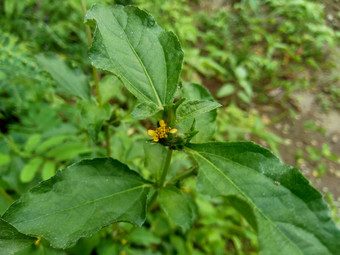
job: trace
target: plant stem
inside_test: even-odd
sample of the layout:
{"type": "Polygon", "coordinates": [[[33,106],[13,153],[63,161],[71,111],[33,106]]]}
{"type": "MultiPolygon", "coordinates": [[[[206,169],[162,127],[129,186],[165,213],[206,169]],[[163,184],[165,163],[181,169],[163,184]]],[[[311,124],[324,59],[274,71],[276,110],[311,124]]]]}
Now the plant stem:
{"type": "Polygon", "coordinates": [[[187,171],[183,173],[176,176],[169,181],[169,183],[177,183],[177,182],[194,175],[198,172],[197,171],[198,167],[196,166],[195,166],[191,168],[187,171]]]}
{"type": "Polygon", "coordinates": [[[0,194],[3,195],[3,196],[8,202],[12,204],[14,201],[14,199],[9,195],[7,193],[1,186],[0,189],[0,194]]]}
{"type": "MultiPolygon", "coordinates": [[[[102,104],[102,100],[99,88],[99,78],[97,70],[93,65],[92,68],[94,80],[96,90],[97,98],[99,106],[103,105],[102,104]]],[[[91,30],[89,26],[87,25],[85,25],[87,37],[89,45],[90,46],[92,45],[92,41],[91,30]]],[[[81,0],[82,8],[84,16],[86,16],[86,7],[85,0],[81,0]]]]}
{"type": "Polygon", "coordinates": [[[147,205],[147,210],[150,211],[151,211],[153,203],[154,203],[158,195],[158,190],[154,190],[156,191],[152,194],[152,196],[149,201],[147,205]]]}
{"type": "Polygon", "coordinates": [[[163,188],[165,183],[166,176],[167,176],[171,161],[172,155],[172,153],[173,151],[169,149],[166,156],[165,163],[164,163],[162,171],[161,176],[159,183],[158,188],[163,188]]]}
{"type": "Polygon", "coordinates": [[[107,123],[108,124],[104,125],[105,134],[106,146],[106,152],[108,157],[111,157],[111,144],[110,142],[111,138],[110,140],[109,124],[107,123]]]}
{"type": "MultiPolygon", "coordinates": [[[[94,66],[92,66],[92,70],[94,79],[95,86],[97,98],[99,106],[102,106],[102,99],[99,87],[99,76],[97,70],[94,66]]],[[[111,155],[110,139],[109,124],[108,124],[104,126],[105,131],[106,149],[106,153],[109,158],[111,155]]],[[[92,39],[91,30],[89,26],[87,25],[85,25],[88,43],[90,47],[92,44],[92,39]]],[[[84,16],[86,16],[86,7],[85,0],[81,0],[82,8],[84,16]]]]}

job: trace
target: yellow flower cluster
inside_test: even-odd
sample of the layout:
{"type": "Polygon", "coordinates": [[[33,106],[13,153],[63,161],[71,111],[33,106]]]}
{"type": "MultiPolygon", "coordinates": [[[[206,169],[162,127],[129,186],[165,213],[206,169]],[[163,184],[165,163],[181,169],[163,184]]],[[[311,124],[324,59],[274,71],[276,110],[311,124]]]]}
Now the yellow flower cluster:
{"type": "Polygon", "coordinates": [[[164,121],[165,120],[160,120],[159,123],[159,127],[154,130],[148,130],[148,135],[152,136],[154,137],[153,142],[157,142],[160,140],[158,139],[166,138],[168,137],[168,133],[175,134],[177,133],[177,129],[173,129],[167,125],[164,121]]]}

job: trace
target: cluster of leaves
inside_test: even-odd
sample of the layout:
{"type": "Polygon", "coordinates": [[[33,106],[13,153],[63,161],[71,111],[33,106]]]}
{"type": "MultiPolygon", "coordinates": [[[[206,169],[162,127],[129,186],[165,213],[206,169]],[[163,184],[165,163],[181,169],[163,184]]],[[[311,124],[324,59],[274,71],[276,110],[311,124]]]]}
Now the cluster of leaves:
{"type": "MultiPolygon", "coordinates": [[[[155,245],[154,251],[149,249],[150,254],[168,253],[191,254],[221,253],[227,250],[236,253],[241,250],[242,234],[237,238],[229,235],[233,245],[223,243],[223,238],[228,236],[224,231],[231,230],[230,226],[216,223],[219,229],[212,236],[205,231],[209,224],[209,208],[203,195],[221,199],[213,201],[217,205],[224,201],[231,205],[241,214],[258,237],[260,254],[335,254],[339,248],[340,232],[330,218],[327,206],[319,192],[313,188],[297,169],[285,165],[269,151],[249,142],[212,143],[207,141],[212,138],[218,104],[213,99],[209,92],[199,84],[183,83],[181,89],[177,88],[183,57],[181,46],[175,34],[165,31],[157,25],[151,16],[135,7],[94,5],[86,15],[86,23],[96,27],[90,54],[91,65],[116,75],[109,83],[110,88],[123,85],[139,101],[126,100],[126,109],[135,109],[130,113],[123,113],[108,103],[113,96],[107,98],[107,102],[98,96],[98,105],[91,96],[88,82],[78,71],[70,68],[59,58],[39,55],[37,60],[41,67],[49,73],[55,82],[57,90],[53,93],[54,97],[67,96],[75,101],[55,100],[56,110],[67,122],[55,123],[44,116],[38,124],[46,119],[51,128],[43,128],[55,134],[70,129],[61,127],[68,124],[75,126],[77,140],[81,140],[82,134],[95,145],[105,137],[106,147],[112,150],[123,162],[110,158],[94,158],[103,155],[103,148],[97,145],[95,150],[79,149],[77,153],[89,158],[69,166],[47,180],[39,183],[26,192],[8,208],[2,216],[1,246],[6,253],[11,254],[34,242],[33,236],[44,239],[35,243],[57,254],[79,253],[82,248],[89,252],[95,247],[99,254],[123,252],[134,254],[144,252],[142,247],[155,245]],[[128,148],[127,154],[118,156],[119,150],[118,145],[111,142],[109,134],[114,130],[119,132],[122,122],[130,116],[139,119],[166,120],[167,125],[180,129],[179,135],[171,134],[157,143],[145,143],[145,166],[140,166],[140,161],[125,162],[141,155],[122,135],[121,143],[128,148]],[[80,238],[91,236],[102,228],[115,222],[125,221],[140,226],[147,220],[147,208],[151,213],[147,221],[150,227],[137,229],[121,225],[112,230],[104,229],[98,235],[109,238],[99,240],[97,235],[85,240],[85,248],[76,246],[66,251],[58,250],[72,247],[80,238]],[[126,234],[126,239],[121,239],[121,245],[109,239],[117,240],[116,234],[118,230],[126,234]],[[183,185],[184,179],[197,175],[196,184],[183,185]],[[181,227],[181,232],[174,231],[171,224],[181,227]],[[195,192],[185,193],[195,188],[200,194],[195,192]],[[165,223],[171,225],[166,231],[165,223]],[[81,122],[75,117],[79,113],[81,122]],[[187,232],[195,225],[192,232],[187,232]],[[57,249],[52,250],[48,244],[57,249]]],[[[22,157],[34,157],[22,171],[21,180],[27,180],[27,172],[34,175],[41,164],[50,164],[50,157],[61,163],[71,159],[60,155],[76,155],[54,147],[60,144],[41,131],[28,137],[18,150],[17,146],[23,139],[19,135],[16,141],[13,132],[4,140],[13,147],[3,157],[4,166],[9,163],[8,153],[15,153],[22,157]]],[[[244,245],[249,253],[256,251],[253,246],[244,245]]],[[[29,247],[24,252],[29,253],[36,252],[36,247],[29,247]]],[[[28,115],[31,121],[37,121],[37,117],[28,115]]],[[[2,177],[11,174],[7,169],[2,177]]],[[[8,197],[6,186],[2,191],[8,197]]],[[[130,135],[137,131],[124,133],[130,135]]]]}
{"type": "Polygon", "coordinates": [[[46,51],[53,51],[63,54],[80,63],[86,63],[85,58],[87,53],[85,48],[82,46],[86,44],[86,35],[81,21],[83,18],[80,2],[76,0],[70,0],[61,4],[52,0],[38,2],[33,0],[19,1],[4,0],[0,5],[0,11],[3,18],[0,21],[0,25],[3,31],[16,35],[21,41],[25,41],[30,51],[34,53],[38,53],[46,51]]]}
{"type": "MultiPolygon", "coordinates": [[[[150,171],[154,167],[144,165],[144,146],[149,158],[148,162],[154,162],[149,144],[145,144],[145,130],[129,115],[136,103],[129,93],[122,92],[122,85],[116,77],[107,74],[100,81],[100,92],[103,106],[99,107],[91,94],[89,79],[79,69],[87,70],[85,35],[81,7],[79,1],[70,1],[54,6],[55,3],[30,1],[20,2],[6,1],[0,7],[3,15],[1,21],[3,30],[8,32],[1,35],[1,44],[0,59],[1,63],[0,78],[1,131],[0,146],[0,215],[4,212],[12,202],[42,180],[49,179],[56,171],[82,159],[106,155],[104,147],[99,146],[105,144],[103,125],[108,125],[109,131],[115,134],[110,140],[111,156],[140,172],[147,178],[155,178],[150,171]],[[38,52],[47,50],[55,51],[46,55],[38,52]]],[[[156,215],[149,219],[147,224],[158,222],[155,227],[170,226],[155,233],[145,228],[139,234],[130,235],[130,228],[123,224],[117,225],[119,236],[110,228],[106,228],[97,235],[81,241],[67,253],[86,254],[95,249],[99,253],[107,252],[105,249],[118,251],[124,248],[136,252],[135,246],[141,246],[142,250],[147,249],[157,244],[171,252],[184,253],[188,250],[183,245],[185,238],[169,220],[164,212],[156,211],[156,215]],[[147,242],[150,236],[166,237],[166,242],[147,242]],[[117,245],[122,237],[128,237],[128,245],[117,245]],[[111,238],[118,242],[112,243],[111,238]],[[150,235],[145,235],[146,230],[150,235]]],[[[249,235],[245,231],[253,233],[236,212],[226,204],[221,205],[219,211],[228,211],[232,222],[222,224],[224,215],[220,215],[221,221],[219,234],[212,237],[208,236],[210,223],[199,223],[200,233],[191,236],[192,247],[201,241],[203,251],[216,252],[223,247],[225,238],[230,241],[230,252],[236,245],[238,250],[246,250],[245,244],[249,243],[249,235]],[[216,240],[218,235],[219,245],[215,248],[216,240]]],[[[215,125],[216,111],[212,111],[196,121],[203,131],[194,139],[206,137],[205,141],[214,133],[215,125]]],[[[65,252],[50,248],[48,243],[42,240],[40,245],[27,248],[17,254],[64,254],[65,252]]],[[[188,83],[185,87],[186,98],[192,92],[192,100],[205,99],[213,100],[208,91],[198,84],[191,88],[188,83]]],[[[170,168],[172,175],[182,170],[189,168],[190,160],[174,155],[178,163],[170,168]]],[[[1,251],[7,254],[23,247],[17,242],[9,252],[6,241],[0,245],[1,251]]],[[[252,243],[248,250],[254,250],[257,240],[252,233],[252,243]]],[[[22,238],[11,227],[7,226],[13,233],[12,238],[22,238]]],[[[23,244],[33,243],[31,238],[23,238],[23,244]]],[[[210,212],[215,218],[218,212],[213,206],[210,212]]],[[[208,213],[202,214],[198,211],[199,219],[208,213]]],[[[201,196],[200,201],[208,200],[201,196]]],[[[9,237],[2,236],[3,240],[9,237]]]]}

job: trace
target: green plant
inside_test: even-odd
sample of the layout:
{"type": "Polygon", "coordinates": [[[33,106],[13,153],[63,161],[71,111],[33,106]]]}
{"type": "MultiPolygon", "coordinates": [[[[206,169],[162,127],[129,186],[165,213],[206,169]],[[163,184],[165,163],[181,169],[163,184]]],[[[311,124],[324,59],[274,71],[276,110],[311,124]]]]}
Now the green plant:
{"type": "Polygon", "coordinates": [[[218,131],[215,136],[217,140],[222,140],[226,138],[231,141],[238,140],[246,140],[253,139],[251,140],[259,139],[267,145],[275,152],[273,153],[279,154],[279,150],[278,145],[284,143],[283,139],[269,131],[268,128],[269,123],[265,124],[257,111],[253,110],[248,112],[244,111],[232,103],[231,105],[221,110],[219,114],[217,119],[218,127],[218,131]]]}
{"type": "Polygon", "coordinates": [[[330,65],[324,64],[324,59],[328,57],[328,52],[333,50],[339,38],[339,33],[327,26],[324,20],[322,4],[306,0],[292,1],[267,0],[265,1],[237,1],[233,3],[223,3],[219,8],[215,8],[216,2],[208,4],[207,10],[192,14],[199,16],[194,20],[199,23],[199,28],[204,32],[198,34],[201,43],[199,45],[200,53],[190,61],[191,53],[188,61],[196,70],[205,76],[217,78],[220,84],[227,84],[227,87],[222,86],[217,96],[228,96],[229,101],[243,105],[252,103],[254,99],[261,102],[269,102],[278,98],[283,107],[290,108],[288,100],[294,91],[307,88],[313,86],[313,71],[332,69],[330,65]]]}
{"type": "MultiPolygon", "coordinates": [[[[37,184],[12,203],[6,184],[0,191],[11,205],[1,217],[0,245],[4,253],[11,254],[33,243],[51,253],[64,254],[63,249],[76,245],[65,252],[86,254],[95,247],[98,253],[145,254],[141,246],[156,246],[155,250],[149,250],[147,254],[205,254],[210,253],[221,254],[227,250],[240,254],[243,239],[250,242],[246,243],[248,254],[255,253],[254,230],[259,241],[258,251],[262,254],[335,254],[339,249],[340,232],[330,217],[328,208],[320,193],[310,185],[298,169],[285,165],[269,151],[251,142],[208,142],[213,135],[218,105],[202,85],[183,82],[178,89],[183,57],[183,51],[175,33],[164,31],[149,14],[135,7],[94,5],[86,16],[86,24],[96,27],[90,53],[90,61],[94,67],[111,73],[116,77],[104,86],[123,86],[138,99],[138,104],[126,99],[127,112],[111,106],[103,93],[95,72],[94,83],[97,95],[97,101],[92,97],[86,79],[77,71],[70,68],[58,58],[38,57],[38,61],[44,70],[48,71],[56,83],[56,95],[67,98],[53,101],[53,108],[48,110],[48,117],[58,108],[58,113],[71,122],[73,127],[64,127],[65,123],[39,120],[34,116],[40,116],[44,108],[31,109],[23,126],[40,128],[55,138],[55,133],[72,130],[79,140],[84,139],[93,150],[84,150],[88,158],[70,165],[51,178],[37,184]],[[228,208],[233,211],[222,211],[223,218],[216,222],[216,231],[207,232],[207,226],[213,226],[214,206],[221,209],[228,208]],[[225,218],[238,221],[240,214],[247,223],[247,231],[228,226],[225,218]],[[154,138],[145,143],[146,129],[127,117],[148,121],[148,134],[154,138]],[[224,244],[223,237],[228,237],[226,230],[236,233],[228,235],[233,240],[231,248],[224,244]],[[121,221],[140,226],[147,220],[149,225],[138,229],[129,224],[116,224],[121,221]],[[77,240],[88,236],[83,247],[77,240]],[[103,148],[98,141],[105,145],[107,157],[103,157],[103,148]],[[198,210],[208,217],[198,219],[198,210]],[[157,237],[163,235],[170,239],[165,241],[157,237]],[[80,109],[81,114],[75,118],[75,112],[80,109]],[[144,146],[145,154],[141,153],[140,145],[144,146]],[[174,230],[170,225],[177,225],[180,229],[174,230]],[[114,240],[100,239],[104,236],[114,240]],[[71,79],[60,80],[65,76],[71,79]],[[74,80],[76,73],[80,78],[74,80]],[[103,228],[109,225],[113,228],[103,228]]],[[[39,148],[47,143],[60,146],[47,139],[39,145],[40,135],[22,132],[12,140],[6,136],[6,142],[13,147],[0,157],[2,165],[10,164],[7,155],[13,152],[36,161],[51,152],[45,146],[41,156],[39,148]],[[23,150],[16,149],[17,142],[23,144],[23,150]]],[[[31,169],[38,169],[39,162],[28,163],[31,169]]],[[[30,254],[37,250],[33,246],[22,252],[30,254]]],[[[61,157],[59,152],[53,157],[61,157]]]]}

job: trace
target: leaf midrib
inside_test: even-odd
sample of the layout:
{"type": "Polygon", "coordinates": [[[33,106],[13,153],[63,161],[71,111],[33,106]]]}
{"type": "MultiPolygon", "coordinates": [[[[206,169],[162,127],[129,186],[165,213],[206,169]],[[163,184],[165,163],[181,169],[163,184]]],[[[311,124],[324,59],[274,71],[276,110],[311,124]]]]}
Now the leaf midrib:
{"type": "Polygon", "coordinates": [[[125,190],[112,194],[89,201],[88,201],[85,203],[72,207],[57,211],[53,211],[55,212],[49,214],[45,214],[36,218],[28,220],[25,220],[13,223],[14,224],[19,224],[24,222],[28,222],[35,221],[42,218],[57,214],[83,207],[93,203],[95,203],[102,200],[108,199],[117,195],[118,195],[135,190],[139,189],[140,188],[144,190],[144,188],[148,187],[152,187],[152,185],[148,184],[145,184],[138,186],[125,190]]]}
{"type": "MultiPolygon", "coordinates": [[[[256,210],[263,216],[263,218],[267,220],[281,235],[282,236],[297,248],[298,251],[303,255],[303,254],[300,248],[293,242],[279,229],[277,225],[272,222],[257,206],[237,185],[214,164],[202,155],[200,154],[206,152],[199,152],[189,149],[191,152],[197,155],[204,160],[209,164],[215,169],[233,185],[238,192],[247,199],[247,201],[251,203],[256,210]]],[[[210,154],[217,157],[220,157],[225,160],[225,158],[221,157],[221,156],[209,153],[205,153],[208,154],[210,154]]]]}

